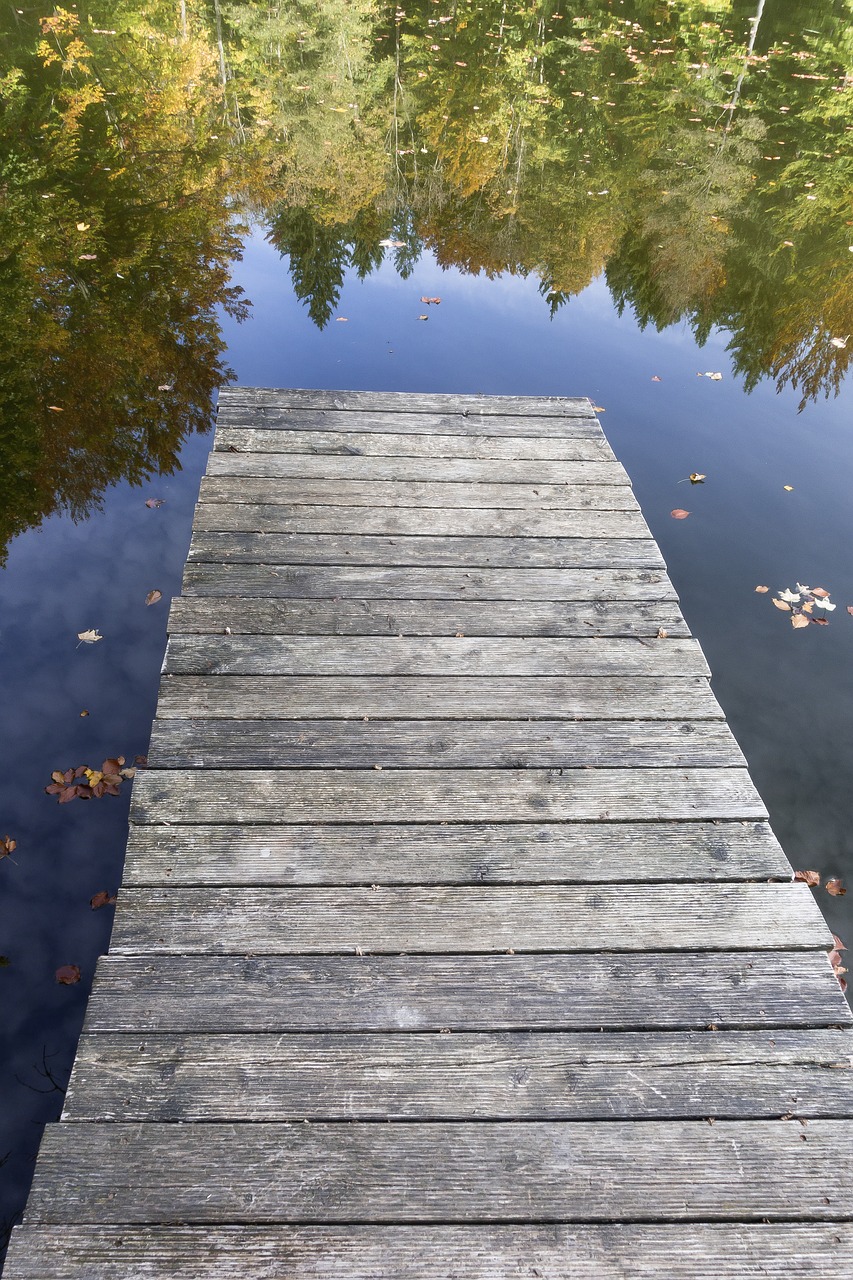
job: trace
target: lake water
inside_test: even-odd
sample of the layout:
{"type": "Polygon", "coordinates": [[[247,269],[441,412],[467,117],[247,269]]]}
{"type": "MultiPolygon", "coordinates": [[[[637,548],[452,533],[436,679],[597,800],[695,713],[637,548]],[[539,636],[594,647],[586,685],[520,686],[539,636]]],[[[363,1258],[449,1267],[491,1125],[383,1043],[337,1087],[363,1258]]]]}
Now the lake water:
{"type": "MultiPolygon", "coordinates": [[[[0,863],[0,1235],[25,1200],[42,1123],[58,1116],[97,956],[107,948],[112,912],[89,901],[120,882],[130,792],[62,805],[43,793],[54,770],[146,755],[170,596],[179,592],[216,390],[232,374],[242,384],[360,389],[590,396],[638,497],[714,675],[714,686],[792,864],[835,878],[853,876],[850,800],[853,763],[853,395],[847,373],[853,330],[853,26],[849,1],[740,3],[406,4],[402,8],[329,0],[283,5],[104,2],[61,11],[37,5],[1,16],[2,257],[0,385],[0,602],[3,708],[0,831],[17,845],[0,863]],[[801,582],[830,592],[829,625],[796,628],[771,599],[801,582]],[[80,983],[58,983],[57,968],[78,965],[80,983]]],[[[833,930],[853,943],[849,900],[815,890],[833,930]]]]}

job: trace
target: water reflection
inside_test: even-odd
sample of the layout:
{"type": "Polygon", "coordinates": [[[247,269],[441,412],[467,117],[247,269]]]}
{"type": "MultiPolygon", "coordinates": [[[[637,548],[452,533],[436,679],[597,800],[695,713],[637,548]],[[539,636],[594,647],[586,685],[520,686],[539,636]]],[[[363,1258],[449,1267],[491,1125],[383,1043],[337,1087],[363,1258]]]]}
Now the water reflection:
{"type": "Polygon", "coordinates": [[[4,479],[0,543],[59,508],[84,515],[111,482],[172,471],[185,435],[208,425],[211,394],[226,378],[216,309],[239,314],[246,304],[226,283],[247,218],[261,223],[289,265],[295,290],[320,328],[331,321],[347,270],[366,276],[388,252],[404,277],[427,245],[441,263],[472,272],[533,274],[553,311],[603,273],[616,304],[658,329],[685,321],[701,342],[718,326],[729,334],[734,368],[749,389],[764,377],[799,388],[803,401],[837,391],[852,349],[830,343],[853,332],[850,105],[853,28],[850,0],[833,0],[816,11],[806,3],[595,0],[582,7],[494,0],[478,4],[419,0],[396,7],[360,0],[296,0],[276,6],[224,0],[105,3],[7,11],[0,77],[3,209],[0,465],[4,479]]]}

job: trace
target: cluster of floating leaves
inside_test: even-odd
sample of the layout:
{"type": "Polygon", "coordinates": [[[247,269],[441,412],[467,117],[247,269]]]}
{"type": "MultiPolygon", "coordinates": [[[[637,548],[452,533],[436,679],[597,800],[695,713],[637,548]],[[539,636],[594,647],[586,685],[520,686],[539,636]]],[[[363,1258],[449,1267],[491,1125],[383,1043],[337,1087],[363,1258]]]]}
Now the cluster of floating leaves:
{"type": "MultiPolygon", "coordinates": [[[[821,587],[813,588],[798,583],[796,592],[786,589],[777,593],[772,602],[776,608],[791,615],[791,624],[796,629],[807,628],[811,622],[818,625],[829,625],[826,615],[837,608],[830,600],[828,591],[821,587]]],[[[766,593],[768,588],[757,587],[756,592],[766,593]]]]}
{"type": "Polygon", "coordinates": [[[67,803],[78,798],[85,799],[100,798],[105,795],[119,796],[122,782],[135,776],[136,769],[132,767],[125,768],[125,756],[105,759],[99,769],[93,769],[87,766],[80,766],[62,771],[56,770],[51,774],[52,782],[45,789],[46,794],[57,796],[58,804],[67,803]]]}

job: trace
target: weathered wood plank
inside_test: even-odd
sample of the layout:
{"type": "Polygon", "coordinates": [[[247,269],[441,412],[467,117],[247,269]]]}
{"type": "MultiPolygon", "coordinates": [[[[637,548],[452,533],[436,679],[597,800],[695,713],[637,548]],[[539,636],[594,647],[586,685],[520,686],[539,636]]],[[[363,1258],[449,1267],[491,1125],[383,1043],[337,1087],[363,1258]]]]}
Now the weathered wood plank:
{"type": "Polygon", "coordinates": [[[230,387],[221,389],[219,395],[220,410],[242,404],[255,408],[269,406],[278,409],[365,410],[380,411],[384,414],[401,413],[406,415],[440,413],[461,416],[521,414],[526,423],[536,417],[593,417],[592,401],[585,397],[524,397],[505,395],[466,395],[451,393],[417,393],[279,388],[230,387]]]}
{"type": "Polygon", "coordinates": [[[417,566],[548,568],[665,568],[661,554],[652,539],[620,539],[447,537],[424,535],[392,537],[369,535],[300,533],[259,533],[236,531],[202,531],[194,534],[189,553],[189,560],[278,564],[417,566]]]}
{"type": "Polygon", "coordinates": [[[738,1121],[555,1122],[352,1124],[85,1125],[69,1122],[46,1129],[28,1208],[28,1222],[122,1223],[176,1221],[188,1223],[250,1222],[541,1221],[762,1219],[839,1220],[853,1215],[853,1187],[838,1171],[849,1167],[853,1146],[853,1120],[812,1120],[806,1133],[796,1121],[738,1121]]]}
{"type": "Polygon", "coordinates": [[[561,638],[502,638],[308,637],[187,635],[171,637],[163,671],[175,674],[268,675],[323,675],[492,676],[571,676],[680,677],[710,675],[703,653],[694,639],[578,638],[569,643],[561,638]]]}
{"type": "Polygon", "coordinates": [[[243,768],[363,768],[380,766],[401,768],[516,767],[585,767],[594,762],[597,767],[739,767],[746,763],[725,721],[705,722],[581,721],[368,721],[241,721],[237,733],[230,722],[213,720],[159,720],[155,721],[147,761],[154,768],[194,767],[243,768]]]}
{"type": "Polygon", "coordinates": [[[558,537],[586,539],[613,539],[630,538],[648,541],[651,533],[640,511],[596,511],[570,512],[513,508],[431,508],[395,506],[288,505],[276,503],[274,495],[266,502],[232,501],[206,501],[203,481],[202,499],[197,506],[194,525],[196,531],[230,531],[254,533],[285,533],[290,532],[362,535],[408,536],[427,535],[457,537],[558,537]]]}
{"type": "Polygon", "coordinates": [[[384,601],[334,599],[326,600],[265,599],[246,597],[174,598],[168,624],[171,634],[222,632],[227,628],[232,634],[427,635],[521,635],[582,636],[599,635],[656,637],[661,629],[672,637],[688,637],[689,630],[675,602],[591,602],[505,601],[499,602],[406,600],[384,601]]]}
{"type": "Polygon", "coordinates": [[[538,954],[534,955],[261,957],[137,955],[101,957],[86,1019],[88,1032],[213,1032],[499,1030],[759,1029],[853,1025],[853,1016],[824,953],[817,951],[695,952],[538,954]]]}
{"type": "Polygon", "coordinates": [[[160,718],[252,720],[261,719],[381,718],[408,719],[415,715],[420,719],[595,719],[702,720],[723,719],[722,712],[705,678],[533,677],[386,677],[184,676],[166,675],[161,683],[158,710],[160,718]]]}
{"type": "Polygon", "coordinates": [[[411,821],[414,815],[425,821],[576,821],[766,819],[768,814],[745,769],[611,769],[389,770],[256,770],[245,772],[205,769],[203,779],[191,770],[144,770],[135,780],[132,819],[143,822],[304,822],[411,821]]]}
{"type": "Polygon", "coordinates": [[[183,594],[267,596],[310,598],[348,597],[370,599],[461,599],[576,601],[618,600],[623,602],[675,600],[675,592],[662,570],[572,569],[447,568],[327,566],[295,567],[253,564],[187,563],[184,577],[183,594]]]}
{"type": "MultiPolygon", "coordinates": [[[[299,430],[287,429],[288,423],[271,427],[232,427],[225,425],[222,416],[216,431],[214,446],[217,452],[245,452],[422,458],[542,459],[547,461],[604,462],[615,460],[613,452],[602,433],[597,438],[541,436],[507,436],[491,434],[487,422],[479,435],[395,433],[364,430],[352,429],[299,430]]],[[[357,415],[348,414],[350,421],[357,415]]]]}
{"type": "Polygon", "coordinates": [[[209,475],[202,480],[201,495],[205,502],[279,503],[287,505],[395,506],[415,508],[495,508],[569,511],[584,510],[637,512],[639,508],[630,487],[626,485],[602,484],[490,483],[470,483],[447,481],[396,481],[268,478],[249,475],[209,475]]]}
{"type": "Polygon", "coordinates": [[[592,416],[568,414],[559,417],[541,416],[533,417],[509,411],[486,414],[443,411],[418,412],[401,409],[394,412],[276,407],[272,404],[260,405],[242,403],[221,405],[217,417],[218,426],[272,430],[279,429],[294,433],[311,432],[398,434],[431,436],[456,434],[462,437],[480,438],[484,435],[511,438],[552,438],[556,440],[585,439],[600,440],[604,438],[599,422],[592,416]]]}
{"type": "Polygon", "coordinates": [[[832,946],[832,937],[808,889],[802,884],[717,884],[669,885],[523,886],[288,887],[124,888],[119,896],[112,942],[113,953],[231,954],[440,953],[599,951],[786,949],[832,946]]]}
{"type": "MultiPolygon", "coordinates": [[[[319,827],[315,825],[131,827],[124,873],[124,885],[381,884],[598,883],[634,881],[695,882],[790,878],[791,867],[766,823],[720,823],[520,824],[404,824],[319,827]]],[[[162,759],[159,733],[167,724],[156,721],[158,759],[162,759]]]]}
{"type": "MultiPolygon", "coordinates": [[[[357,481],[377,483],[381,495],[385,483],[416,482],[421,484],[516,485],[618,486],[631,490],[627,474],[616,461],[551,461],[541,460],[375,457],[248,452],[211,452],[206,475],[218,477],[262,477],[272,479],[293,479],[357,481]]],[[[617,507],[623,507],[622,495],[612,495],[617,507]]]]}
{"type": "Polygon", "coordinates": [[[246,1035],[83,1036],[62,1113],[65,1120],[192,1122],[312,1120],[636,1119],[771,1118],[783,1116],[850,1117],[853,1034],[848,1030],[774,1032],[420,1034],[246,1035]]]}
{"type": "Polygon", "coordinates": [[[853,1227],[845,1223],[776,1223],[762,1224],[525,1225],[284,1227],[269,1226],[141,1227],[16,1227],[5,1273],[7,1280],[174,1280],[346,1280],[518,1280],[522,1275],[555,1280],[634,1280],[664,1276],[669,1280],[839,1280],[853,1249],[853,1227]]]}

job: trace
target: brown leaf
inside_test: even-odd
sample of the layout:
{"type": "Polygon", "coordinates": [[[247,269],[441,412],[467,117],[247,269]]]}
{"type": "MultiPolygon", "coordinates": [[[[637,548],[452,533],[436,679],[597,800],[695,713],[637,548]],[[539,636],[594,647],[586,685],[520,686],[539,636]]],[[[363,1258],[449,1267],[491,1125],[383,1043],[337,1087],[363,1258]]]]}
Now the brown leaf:
{"type": "Polygon", "coordinates": [[[101,772],[105,774],[117,774],[125,763],[125,759],[122,755],[116,758],[109,758],[104,760],[101,766],[101,772]]]}
{"type": "Polygon", "coordinates": [[[145,768],[148,764],[148,759],[147,755],[136,755],[134,758],[134,765],[139,768],[145,768]]]}
{"type": "Polygon", "coordinates": [[[842,896],[846,894],[846,890],[840,878],[836,877],[831,877],[826,880],[824,887],[828,893],[833,896],[842,896]]]}
{"type": "Polygon", "coordinates": [[[102,890],[95,894],[90,900],[90,906],[92,910],[96,910],[105,906],[115,904],[117,895],[111,894],[106,890],[102,890]]]}
{"type": "Polygon", "coordinates": [[[59,785],[65,781],[65,776],[63,772],[58,770],[56,770],[51,773],[52,780],[59,785]]]}
{"type": "Polygon", "coordinates": [[[846,945],[842,941],[837,935],[833,934],[833,941],[835,949],[839,951],[843,951],[847,949],[846,945]]]}
{"type": "Polygon", "coordinates": [[[80,982],[81,978],[81,972],[78,966],[74,964],[59,966],[55,973],[57,983],[65,985],[73,985],[80,982]]]}
{"type": "Polygon", "coordinates": [[[828,952],[828,959],[832,967],[835,968],[842,965],[843,962],[841,954],[836,948],[828,952]]]}
{"type": "Polygon", "coordinates": [[[755,587],[755,593],[769,593],[769,587],[765,585],[759,585],[755,587]]]}
{"type": "Polygon", "coordinates": [[[164,504],[164,500],[159,498],[150,498],[145,501],[145,506],[150,509],[157,509],[164,504]]]}
{"type": "Polygon", "coordinates": [[[7,834],[0,841],[0,859],[10,856],[17,846],[17,841],[7,834]]]}
{"type": "Polygon", "coordinates": [[[798,629],[808,627],[810,620],[807,614],[797,613],[792,615],[791,622],[793,628],[798,629]]]}
{"type": "Polygon", "coordinates": [[[845,610],[849,613],[847,614],[853,615],[853,606],[847,606],[845,610]]]}
{"type": "Polygon", "coordinates": [[[811,622],[816,625],[825,626],[829,625],[828,621],[825,617],[817,616],[811,616],[810,619],[811,622]]]}
{"type": "Polygon", "coordinates": [[[773,598],[772,602],[774,606],[783,611],[791,612],[791,606],[786,602],[776,598],[773,598]]]}
{"type": "Polygon", "coordinates": [[[688,510],[676,508],[671,511],[671,517],[678,520],[682,520],[687,518],[691,514],[688,510]]]}
{"type": "Polygon", "coordinates": [[[652,376],[651,381],[660,383],[662,380],[659,376],[656,375],[652,376]]]}
{"type": "Polygon", "coordinates": [[[693,485],[703,483],[707,476],[702,473],[695,472],[690,474],[688,478],[693,485]]]}
{"type": "Polygon", "coordinates": [[[150,606],[159,602],[162,598],[162,592],[157,589],[153,589],[148,592],[145,598],[145,602],[146,606],[150,606]]]}
{"type": "Polygon", "coordinates": [[[421,296],[420,300],[423,304],[432,305],[439,305],[441,302],[441,298],[437,297],[421,296]]]}
{"type": "Polygon", "coordinates": [[[335,318],[337,322],[344,323],[348,322],[348,317],[339,316],[335,318]]]}
{"type": "Polygon", "coordinates": [[[811,595],[820,598],[828,598],[830,593],[826,590],[820,587],[818,588],[811,588],[811,595]]]}
{"type": "Polygon", "coordinates": [[[798,870],[794,872],[793,880],[804,882],[810,886],[815,887],[819,886],[821,882],[821,877],[820,873],[814,870],[798,870]]]}

